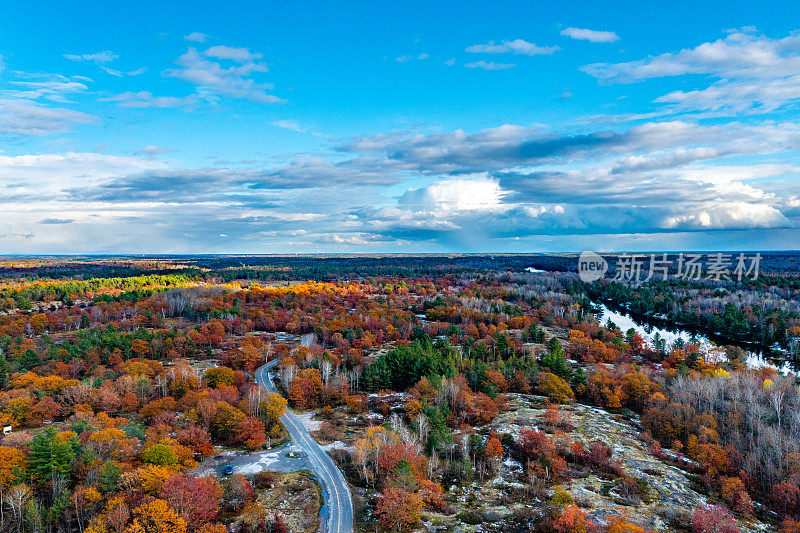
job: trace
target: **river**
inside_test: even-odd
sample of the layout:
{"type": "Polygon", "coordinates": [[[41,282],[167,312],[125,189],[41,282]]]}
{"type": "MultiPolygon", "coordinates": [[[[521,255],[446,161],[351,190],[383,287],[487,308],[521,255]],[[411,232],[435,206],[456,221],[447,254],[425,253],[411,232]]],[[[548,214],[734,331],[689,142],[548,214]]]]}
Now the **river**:
{"type": "MultiPolygon", "coordinates": [[[[710,358],[725,358],[718,345],[706,336],[699,333],[693,333],[684,329],[666,326],[634,318],[628,313],[609,308],[606,304],[599,302],[592,302],[594,313],[599,319],[601,325],[605,325],[609,319],[624,332],[632,328],[652,347],[653,341],[657,334],[666,341],[666,345],[670,346],[680,338],[685,342],[695,342],[709,354],[710,358]]],[[[782,373],[796,372],[789,361],[782,361],[770,358],[761,351],[740,346],[746,352],[746,364],[751,367],[765,366],[777,369],[782,373]]]]}

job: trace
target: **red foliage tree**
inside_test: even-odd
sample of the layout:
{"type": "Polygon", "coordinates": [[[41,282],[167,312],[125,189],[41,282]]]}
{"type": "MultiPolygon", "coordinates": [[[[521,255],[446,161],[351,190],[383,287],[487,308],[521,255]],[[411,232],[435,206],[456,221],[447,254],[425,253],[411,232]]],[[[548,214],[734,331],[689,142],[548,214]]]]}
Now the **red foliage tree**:
{"type": "Polygon", "coordinates": [[[385,475],[390,471],[401,461],[406,460],[414,469],[416,473],[421,470],[421,464],[425,460],[416,451],[414,447],[403,444],[388,443],[381,447],[377,459],[377,465],[381,474],[385,475]]]}
{"type": "Polygon", "coordinates": [[[195,528],[216,518],[223,493],[222,488],[218,482],[212,478],[207,477],[199,478],[184,474],[177,474],[167,479],[161,492],[161,497],[166,500],[175,511],[186,521],[190,528],[195,528]]]}
{"type": "Polygon", "coordinates": [[[375,508],[375,514],[379,519],[382,525],[388,529],[400,531],[412,528],[419,520],[419,514],[423,505],[421,498],[416,494],[392,487],[388,487],[378,498],[375,508]]]}
{"type": "Polygon", "coordinates": [[[238,425],[235,440],[240,443],[244,444],[249,450],[256,450],[265,442],[266,438],[265,426],[262,421],[254,417],[250,416],[242,420],[238,425]]]}
{"type": "Polygon", "coordinates": [[[185,427],[177,430],[176,437],[180,444],[188,447],[194,451],[205,456],[211,454],[213,450],[210,434],[203,428],[195,424],[190,424],[185,427]]]}
{"type": "Polygon", "coordinates": [[[723,506],[719,506],[699,505],[694,511],[692,521],[692,533],[740,533],[741,531],[735,520],[727,511],[723,506]]]}
{"type": "Polygon", "coordinates": [[[722,485],[721,490],[722,498],[729,507],[738,513],[749,514],[752,510],[753,505],[752,500],[742,480],[737,477],[722,478],[722,485]]]}
{"type": "Polygon", "coordinates": [[[562,511],[558,519],[554,521],[553,526],[554,530],[559,533],[588,533],[590,522],[587,514],[579,509],[576,505],[573,504],[562,511]]]}
{"type": "Polygon", "coordinates": [[[503,456],[503,449],[502,445],[499,440],[496,436],[491,436],[484,445],[483,452],[486,458],[491,461],[499,461],[503,456]]]}
{"type": "Polygon", "coordinates": [[[555,454],[555,446],[548,436],[544,432],[536,430],[526,429],[521,431],[519,442],[519,448],[528,459],[532,459],[541,456],[551,456],[555,454]]]}
{"type": "Polygon", "coordinates": [[[793,483],[785,481],[773,486],[770,496],[770,500],[774,509],[782,516],[793,515],[797,515],[800,510],[800,487],[793,483]]]}

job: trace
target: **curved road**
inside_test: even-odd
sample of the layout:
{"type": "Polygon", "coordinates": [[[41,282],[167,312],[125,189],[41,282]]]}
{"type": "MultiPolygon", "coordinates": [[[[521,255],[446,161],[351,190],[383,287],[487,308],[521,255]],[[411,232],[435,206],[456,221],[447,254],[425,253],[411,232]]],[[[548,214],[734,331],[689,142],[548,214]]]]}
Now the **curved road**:
{"type": "MultiPolygon", "coordinates": [[[[328,519],[327,526],[320,529],[329,533],[351,533],[353,529],[353,507],[350,491],[342,473],[334,462],[312,437],[299,419],[291,410],[287,409],[286,413],[281,417],[281,421],[289,433],[293,442],[299,446],[305,451],[321,482],[323,493],[328,510],[328,519]]],[[[256,382],[268,392],[277,392],[269,376],[269,371],[278,364],[279,360],[274,360],[259,368],[255,373],[256,382]]]]}

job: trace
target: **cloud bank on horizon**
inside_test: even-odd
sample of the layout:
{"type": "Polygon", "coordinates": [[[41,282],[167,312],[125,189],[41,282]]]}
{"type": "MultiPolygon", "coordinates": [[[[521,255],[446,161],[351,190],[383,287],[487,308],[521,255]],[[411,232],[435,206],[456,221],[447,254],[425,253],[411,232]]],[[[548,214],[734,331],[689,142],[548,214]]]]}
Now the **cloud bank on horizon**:
{"type": "MultiPolygon", "coordinates": [[[[253,25],[224,14],[216,17],[175,13],[141,24],[107,13],[106,26],[88,25],[85,33],[59,40],[59,49],[44,36],[53,25],[100,16],[54,6],[38,29],[25,35],[23,23],[0,33],[0,240],[3,253],[230,253],[534,251],[563,250],[800,249],[800,122],[800,32],[767,15],[755,21],[736,11],[675,32],[641,27],[635,13],[605,12],[578,16],[574,10],[486,15],[478,5],[466,8],[463,18],[483,21],[472,29],[448,29],[448,13],[399,14],[391,28],[377,23],[378,13],[355,13],[335,29],[310,7],[286,7],[282,12],[252,12],[253,25]]],[[[17,6],[16,21],[44,12],[17,6]]]]}

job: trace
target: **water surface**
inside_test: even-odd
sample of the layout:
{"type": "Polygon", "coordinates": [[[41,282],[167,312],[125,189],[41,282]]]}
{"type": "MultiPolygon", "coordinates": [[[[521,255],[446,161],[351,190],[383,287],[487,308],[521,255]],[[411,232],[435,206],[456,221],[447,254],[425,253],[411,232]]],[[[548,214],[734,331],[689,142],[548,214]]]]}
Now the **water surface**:
{"type": "MultiPolygon", "coordinates": [[[[709,353],[710,359],[720,358],[724,360],[724,354],[718,344],[705,335],[677,327],[671,327],[662,320],[657,324],[653,322],[634,318],[628,313],[621,310],[616,310],[601,302],[593,302],[593,308],[602,325],[606,324],[609,319],[623,332],[627,332],[631,327],[652,347],[657,335],[666,341],[666,346],[670,347],[680,339],[687,343],[692,342],[697,344],[705,351],[709,353]]],[[[777,369],[784,373],[794,371],[790,362],[778,360],[770,357],[761,350],[753,347],[743,347],[746,355],[746,364],[751,367],[766,366],[777,369]]],[[[730,342],[726,344],[737,344],[730,342]]]]}

